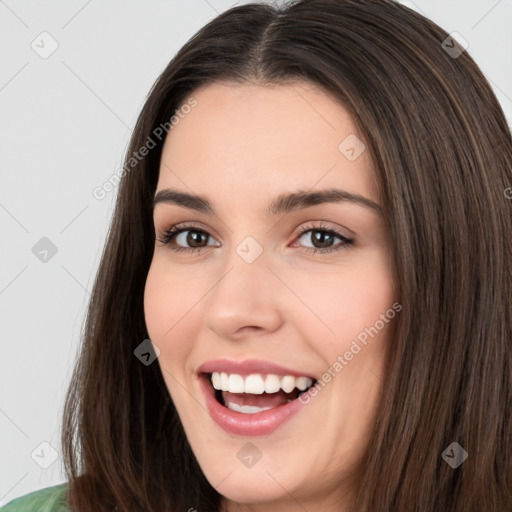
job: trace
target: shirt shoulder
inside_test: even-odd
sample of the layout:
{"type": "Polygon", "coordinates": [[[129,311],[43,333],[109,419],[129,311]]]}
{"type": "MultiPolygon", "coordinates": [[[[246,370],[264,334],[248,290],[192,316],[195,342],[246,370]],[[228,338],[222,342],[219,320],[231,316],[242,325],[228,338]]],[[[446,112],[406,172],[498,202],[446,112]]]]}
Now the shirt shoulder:
{"type": "Polygon", "coordinates": [[[14,499],[4,506],[0,508],[0,512],[68,512],[67,501],[67,483],[57,485],[37,490],[14,499]]]}

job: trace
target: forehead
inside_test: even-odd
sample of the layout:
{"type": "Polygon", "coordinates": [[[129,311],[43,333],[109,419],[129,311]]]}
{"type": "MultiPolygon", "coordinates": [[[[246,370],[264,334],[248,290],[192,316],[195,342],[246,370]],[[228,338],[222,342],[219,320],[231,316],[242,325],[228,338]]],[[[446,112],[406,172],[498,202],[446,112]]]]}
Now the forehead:
{"type": "Polygon", "coordinates": [[[378,201],[377,184],[367,152],[363,151],[356,159],[347,159],[347,146],[354,146],[358,152],[364,147],[364,141],[348,111],[335,99],[310,83],[299,81],[291,84],[266,86],[232,83],[214,83],[201,88],[190,94],[197,104],[170,130],[164,145],[157,189],[185,186],[206,194],[214,187],[228,187],[232,191],[259,193],[266,195],[281,193],[285,190],[323,188],[343,186],[347,190],[363,194],[378,201]]]}

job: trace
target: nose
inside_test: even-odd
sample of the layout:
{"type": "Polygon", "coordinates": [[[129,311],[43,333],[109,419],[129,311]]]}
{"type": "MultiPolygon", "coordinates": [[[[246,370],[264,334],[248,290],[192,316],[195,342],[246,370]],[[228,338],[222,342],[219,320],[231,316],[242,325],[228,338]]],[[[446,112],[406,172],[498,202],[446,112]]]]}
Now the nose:
{"type": "Polygon", "coordinates": [[[216,334],[219,338],[234,340],[240,339],[247,335],[262,335],[278,330],[283,321],[283,300],[287,299],[282,284],[268,266],[268,262],[264,252],[253,261],[249,263],[250,259],[244,259],[234,249],[225,266],[221,276],[207,297],[205,302],[204,319],[205,326],[216,334]]]}

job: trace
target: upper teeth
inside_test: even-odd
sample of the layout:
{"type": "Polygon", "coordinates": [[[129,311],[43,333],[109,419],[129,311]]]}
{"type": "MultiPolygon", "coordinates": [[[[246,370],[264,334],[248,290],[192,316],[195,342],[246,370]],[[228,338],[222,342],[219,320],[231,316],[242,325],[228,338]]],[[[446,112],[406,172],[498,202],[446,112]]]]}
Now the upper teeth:
{"type": "Polygon", "coordinates": [[[228,374],[224,372],[213,372],[211,376],[211,381],[215,389],[235,393],[239,393],[262,394],[263,392],[270,393],[276,393],[281,389],[287,393],[291,392],[295,387],[302,391],[308,388],[312,385],[313,381],[309,377],[280,376],[272,374],[264,375],[256,374],[252,374],[245,377],[237,374],[228,374]]]}

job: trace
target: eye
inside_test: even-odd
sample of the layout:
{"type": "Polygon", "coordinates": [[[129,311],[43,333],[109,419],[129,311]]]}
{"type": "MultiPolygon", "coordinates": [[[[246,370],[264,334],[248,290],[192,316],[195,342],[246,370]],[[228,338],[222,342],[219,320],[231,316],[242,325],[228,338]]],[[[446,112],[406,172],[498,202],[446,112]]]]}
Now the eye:
{"type": "Polygon", "coordinates": [[[333,228],[329,228],[320,224],[319,226],[312,225],[302,228],[298,235],[298,239],[304,238],[311,241],[313,245],[305,250],[306,252],[321,253],[328,253],[334,251],[338,251],[346,248],[354,243],[354,240],[343,235],[333,228]],[[333,247],[331,244],[335,238],[341,239],[341,243],[333,247]],[[307,237],[305,235],[309,233],[307,237]]]}
{"type": "MultiPolygon", "coordinates": [[[[173,226],[164,232],[162,238],[156,239],[164,245],[169,245],[170,249],[177,252],[184,251],[192,252],[197,250],[198,251],[206,245],[200,245],[202,241],[207,241],[211,235],[205,231],[193,225],[182,225],[180,226],[173,226]],[[171,243],[175,239],[181,243],[191,244],[191,247],[185,247],[173,245],[171,243]],[[186,236],[182,236],[188,233],[190,233],[186,236]]],[[[217,243],[212,245],[221,245],[217,243]]]]}
{"type": "MultiPolygon", "coordinates": [[[[212,244],[208,244],[208,238],[212,236],[207,232],[193,225],[178,225],[172,227],[165,231],[161,237],[156,240],[164,245],[168,245],[171,250],[177,252],[185,251],[188,252],[197,252],[206,247],[211,246],[219,246],[218,241],[212,244]],[[191,247],[184,247],[180,245],[172,244],[173,240],[182,244],[187,244],[191,247]]],[[[307,239],[306,234],[310,232],[309,239],[313,245],[306,248],[306,252],[321,253],[325,253],[342,250],[353,244],[354,240],[343,235],[333,228],[329,228],[320,224],[319,226],[311,225],[303,227],[297,235],[297,239],[307,239]],[[337,246],[331,246],[336,238],[340,240],[337,246]]],[[[291,246],[296,246],[295,241],[291,246]]]]}

